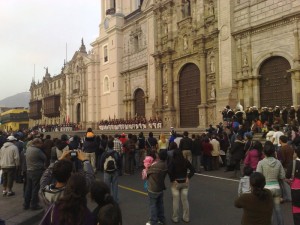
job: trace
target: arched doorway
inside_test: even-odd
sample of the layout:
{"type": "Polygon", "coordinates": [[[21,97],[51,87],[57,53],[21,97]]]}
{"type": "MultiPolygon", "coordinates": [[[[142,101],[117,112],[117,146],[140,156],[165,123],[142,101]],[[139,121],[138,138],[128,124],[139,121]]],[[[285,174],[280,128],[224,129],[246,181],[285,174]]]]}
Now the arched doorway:
{"type": "Polygon", "coordinates": [[[200,89],[200,72],[198,68],[195,64],[188,64],[183,67],[180,73],[179,82],[179,91],[180,113],[180,126],[183,128],[191,127],[195,127],[199,126],[199,115],[198,106],[201,102],[200,89]]]}
{"type": "Polygon", "coordinates": [[[145,117],[145,95],[143,90],[139,88],[139,89],[136,90],[134,95],[135,107],[135,115],[139,117],[145,117]]]}
{"type": "Polygon", "coordinates": [[[81,105],[79,102],[76,107],[76,118],[78,125],[81,121],[81,105]]]}
{"type": "Polygon", "coordinates": [[[284,58],[279,56],[275,56],[267,59],[261,66],[259,73],[261,75],[260,86],[260,104],[263,108],[268,106],[273,107],[277,105],[280,106],[291,106],[293,103],[292,94],[292,90],[291,75],[286,71],[292,68],[291,67],[288,61],[284,58]]]}

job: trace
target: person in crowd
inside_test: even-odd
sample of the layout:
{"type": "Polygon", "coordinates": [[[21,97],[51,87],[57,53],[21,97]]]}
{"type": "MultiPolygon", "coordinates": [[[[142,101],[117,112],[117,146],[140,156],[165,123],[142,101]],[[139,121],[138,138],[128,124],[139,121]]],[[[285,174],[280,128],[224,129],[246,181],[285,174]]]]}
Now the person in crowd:
{"type": "Polygon", "coordinates": [[[228,136],[226,132],[222,132],[219,136],[220,148],[220,155],[223,163],[222,166],[227,166],[227,162],[226,158],[227,152],[230,146],[230,144],[228,136]]]}
{"type": "Polygon", "coordinates": [[[191,138],[188,137],[189,133],[186,131],[184,131],[183,136],[183,137],[180,141],[179,148],[182,152],[184,157],[185,158],[190,161],[191,164],[192,162],[192,153],[191,151],[193,147],[193,143],[191,138]]]}
{"type": "Polygon", "coordinates": [[[203,162],[204,170],[206,171],[210,171],[212,168],[212,157],[211,152],[213,151],[213,147],[211,143],[210,142],[209,138],[206,136],[205,136],[202,143],[203,155],[203,162]]]}
{"type": "Polygon", "coordinates": [[[111,190],[114,199],[117,203],[119,202],[118,191],[118,171],[120,159],[118,154],[117,152],[113,150],[114,146],[114,144],[113,140],[109,140],[107,144],[107,151],[102,154],[101,161],[101,169],[104,173],[104,182],[110,187],[112,191],[111,190]]]}
{"type": "MultiPolygon", "coordinates": [[[[277,159],[278,159],[281,161],[282,165],[286,172],[288,165],[289,165],[293,162],[294,150],[288,143],[288,139],[287,136],[283,135],[279,137],[279,142],[281,146],[281,147],[277,155],[277,159]]],[[[291,190],[289,185],[285,182],[281,182],[280,184],[282,192],[283,201],[291,201],[291,190]]]]}
{"type": "Polygon", "coordinates": [[[94,218],[96,218],[97,222],[102,225],[122,225],[122,215],[121,210],[118,204],[111,195],[110,193],[110,189],[104,182],[100,181],[94,181],[91,186],[90,190],[90,194],[91,200],[97,203],[97,204],[96,208],[92,211],[94,218]],[[101,215],[105,213],[99,211],[104,209],[107,207],[112,207],[113,211],[113,216],[109,213],[105,218],[101,215]],[[109,220],[110,222],[107,221],[109,220]]]}
{"type": "Polygon", "coordinates": [[[81,174],[85,177],[87,186],[90,187],[95,178],[93,169],[89,161],[86,157],[85,153],[80,150],[76,152],[76,158],[80,161],[82,165],[80,168],[76,169],[75,166],[74,158],[72,158],[71,153],[75,153],[70,150],[63,152],[62,156],[55,163],[51,163],[49,167],[45,171],[42,176],[40,182],[40,187],[39,196],[43,203],[45,210],[47,210],[50,205],[60,199],[64,194],[67,182],[73,172],[77,172],[81,174]]]}
{"type": "Polygon", "coordinates": [[[26,182],[26,188],[25,192],[23,208],[26,210],[31,206],[32,211],[33,210],[38,210],[43,208],[39,205],[38,191],[39,193],[40,185],[40,180],[45,169],[45,164],[47,159],[45,154],[41,149],[43,145],[43,143],[41,139],[40,138],[36,138],[32,140],[31,144],[27,149],[25,154],[26,160],[27,169],[26,182]]]}
{"type": "Polygon", "coordinates": [[[267,141],[272,141],[274,133],[276,132],[274,131],[272,126],[268,125],[268,131],[265,138],[266,138],[267,141]]]}
{"type": "Polygon", "coordinates": [[[119,174],[120,176],[123,175],[124,158],[125,150],[126,152],[125,143],[126,143],[128,139],[126,138],[126,134],[124,133],[122,133],[119,139],[121,141],[122,145],[122,154],[120,156],[120,163],[119,174]]]}
{"type": "Polygon", "coordinates": [[[56,147],[56,159],[60,158],[64,150],[65,151],[69,150],[69,140],[68,135],[64,134],[62,134],[60,139],[59,140],[58,142],[57,140],[56,147]]]}
{"type": "Polygon", "coordinates": [[[201,140],[200,135],[197,135],[193,134],[192,137],[193,142],[192,153],[192,164],[195,169],[195,170],[197,173],[201,173],[201,160],[203,151],[202,148],[202,144],[201,140]]]}
{"type": "Polygon", "coordinates": [[[232,167],[234,171],[232,178],[236,178],[238,177],[238,173],[240,170],[240,163],[242,159],[243,159],[245,154],[244,149],[245,144],[243,141],[243,140],[242,136],[238,134],[236,137],[236,139],[233,144],[230,150],[231,155],[230,160],[230,167],[232,167]]]}
{"type": "Polygon", "coordinates": [[[244,165],[247,166],[251,167],[253,171],[256,171],[257,165],[259,161],[263,158],[263,154],[262,153],[263,147],[260,141],[254,141],[252,146],[249,151],[246,152],[246,156],[244,160],[244,165]]]}
{"type": "Polygon", "coordinates": [[[188,199],[189,182],[190,178],[194,175],[195,171],[194,167],[191,164],[188,160],[184,158],[182,152],[177,148],[174,152],[173,157],[168,167],[168,173],[170,178],[171,184],[172,182],[171,188],[173,200],[173,205],[172,222],[178,223],[180,219],[179,212],[180,205],[179,204],[181,198],[183,213],[182,220],[187,223],[190,222],[189,204],[188,199]]]}
{"type": "Polygon", "coordinates": [[[128,138],[124,145],[124,158],[125,156],[124,165],[124,175],[133,175],[134,173],[134,161],[136,146],[137,141],[137,137],[132,135],[130,132],[128,135],[128,138]]]}
{"type": "Polygon", "coordinates": [[[213,148],[212,153],[211,151],[212,159],[212,168],[213,170],[217,170],[219,169],[220,161],[219,163],[220,151],[220,143],[217,139],[216,135],[213,134],[210,142],[212,144],[213,148]]]}
{"type": "Polygon", "coordinates": [[[137,143],[137,147],[135,155],[136,166],[136,170],[137,169],[143,166],[143,161],[145,157],[145,138],[143,134],[143,132],[140,132],[138,136],[137,143]]]}
{"type": "Polygon", "coordinates": [[[122,225],[122,219],[120,216],[119,212],[119,208],[115,205],[111,204],[107,204],[100,209],[97,218],[97,225],[122,225]]]}
{"type": "Polygon", "coordinates": [[[154,137],[152,132],[149,132],[149,136],[146,141],[146,148],[147,152],[151,151],[155,151],[156,153],[158,146],[158,142],[156,138],[154,137]]]}
{"type": "Polygon", "coordinates": [[[238,192],[238,196],[239,196],[245,193],[249,193],[251,192],[250,181],[250,176],[253,172],[253,169],[251,167],[247,166],[245,166],[243,170],[243,172],[244,176],[242,177],[241,178],[239,182],[238,192]]]}
{"type": "Polygon", "coordinates": [[[12,189],[13,187],[16,169],[19,166],[20,162],[20,157],[19,152],[17,146],[13,143],[17,142],[17,140],[14,136],[10,136],[8,137],[7,137],[6,141],[3,145],[0,150],[0,167],[2,170],[2,179],[3,188],[2,195],[5,196],[11,196],[15,195],[15,191],[14,193],[12,189]]]}
{"type": "MultiPolygon", "coordinates": [[[[18,140],[15,143],[15,144],[17,147],[19,152],[19,156],[21,156],[21,154],[24,149],[24,141],[23,143],[24,134],[20,131],[18,131],[18,132],[14,134],[14,137],[18,140]]],[[[17,167],[16,169],[15,176],[16,183],[22,183],[24,182],[21,167],[17,167]]],[[[19,157],[20,160],[19,165],[21,165],[21,157],[19,157]]]]}
{"type": "Polygon", "coordinates": [[[172,159],[174,152],[174,150],[178,148],[177,144],[175,142],[171,142],[169,145],[169,147],[167,151],[168,158],[167,160],[168,165],[169,163],[172,159]]]}
{"type": "Polygon", "coordinates": [[[165,224],[166,221],[164,213],[163,192],[166,189],[164,181],[167,174],[168,170],[166,163],[167,157],[167,151],[161,151],[158,153],[159,159],[159,160],[148,169],[147,177],[148,183],[147,192],[148,190],[149,206],[150,214],[149,221],[145,224],[148,225],[163,224],[165,224]]]}
{"type": "Polygon", "coordinates": [[[235,207],[239,208],[243,208],[243,214],[241,224],[244,225],[271,225],[272,212],[273,208],[273,203],[272,194],[270,190],[264,188],[266,183],[266,178],[260,173],[256,172],[250,175],[250,179],[251,193],[246,193],[241,195],[236,199],[234,203],[235,207]]]}
{"type": "Polygon", "coordinates": [[[51,140],[51,135],[46,135],[46,137],[43,143],[43,150],[47,158],[46,165],[44,166],[48,167],[50,165],[51,155],[51,150],[54,145],[53,140],[51,140]]]}
{"type": "Polygon", "coordinates": [[[297,156],[296,160],[293,160],[287,167],[286,178],[289,179],[291,189],[292,205],[292,210],[294,223],[295,225],[299,225],[300,223],[300,175],[300,147],[297,147],[295,151],[295,152],[297,156]]]}
{"type": "Polygon", "coordinates": [[[56,225],[65,224],[88,225],[95,225],[95,219],[90,211],[87,206],[87,200],[86,196],[88,192],[88,188],[86,184],[86,180],[85,177],[78,173],[74,173],[68,180],[64,193],[63,197],[50,206],[39,225],[56,225]]]}
{"type": "Polygon", "coordinates": [[[281,146],[280,151],[280,157],[282,164],[283,168],[286,170],[288,165],[292,163],[294,154],[294,149],[288,144],[288,140],[287,136],[283,135],[279,137],[279,142],[281,146]]]}
{"type": "Polygon", "coordinates": [[[275,151],[275,147],[272,142],[268,141],[267,141],[264,146],[264,150],[265,158],[258,163],[256,171],[261,173],[265,176],[266,182],[266,188],[270,190],[272,193],[274,205],[273,220],[274,222],[276,217],[277,225],[283,225],[284,223],[280,205],[281,193],[279,182],[285,178],[285,172],[280,161],[275,158],[274,157],[275,151]]]}
{"type": "Polygon", "coordinates": [[[69,149],[72,150],[82,149],[82,145],[80,137],[78,135],[74,135],[69,141],[69,149]]]}
{"type": "Polygon", "coordinates": [[[273,126],[274,132],[272,139],[272,142],[275,148],[276,153],[278,150],[279,152],[279,150],[281,146],[281,144],[279,142],[280,135],[281,136],[285,134],[281,131],[280,132],[280,127],[279,125],[275,125],[273,126]]]}
{"type": "Polygon", "coordinates": [[[163,150],[167,150],[168,148],[168,143],[169,143],[167,139],[166,138],[165,134],[163,133],[161,133],[160,136],[158,143],[158,151],[163,150]]]}
{"type": "Polygon", "coordinates": [[[83,143],[83,150],[85,153],[88,160],[90,160],[92,166],[95,173],[96,173],[96,152],[98,152],[99,145],[97,145],[97,143],[95,139],[95,136],[93,132],[87,132],[85,139],[83,143]]]}

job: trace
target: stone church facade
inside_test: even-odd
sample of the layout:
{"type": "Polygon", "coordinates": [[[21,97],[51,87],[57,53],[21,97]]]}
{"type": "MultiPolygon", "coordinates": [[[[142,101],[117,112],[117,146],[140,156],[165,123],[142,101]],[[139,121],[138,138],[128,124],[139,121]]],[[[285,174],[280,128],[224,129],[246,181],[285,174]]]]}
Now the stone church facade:
{"type": "Polygon", "coordinates": [[[68,116],[71,122],[80,123],[83,128],[90,127],[96,128],[99,121],[117,118],[129,119],[138,116],[149,118],[158,117],[162,119],[164,127],[194,127],[205,128],[210,124],[215,124],[222,120],[220,111],[228,104],[233,108],[239,103],[245,107],[250,106],[300,105],[300,70],[299,35],[300,1],[296,0],[122,0],[105,0],[102,5],[102,15],[98,38],[91,45],[91,50],[87,52],[83,43],[70,62],[62,69],[66,87],[64,103],[60,117],[68,116]]]}

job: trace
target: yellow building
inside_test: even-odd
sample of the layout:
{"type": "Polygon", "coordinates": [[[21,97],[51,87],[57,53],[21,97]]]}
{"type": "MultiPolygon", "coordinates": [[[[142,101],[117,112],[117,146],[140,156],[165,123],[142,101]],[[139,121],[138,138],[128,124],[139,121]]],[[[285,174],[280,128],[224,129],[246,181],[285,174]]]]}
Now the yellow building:
{"type": "Polygon", "coordinates": [[[29,113],[28,109],[22,108],[15,108],[6,111],[0,114],[1,115],[0,118],[1,124],[0,126],[1,130],[10,131],[16,131],[22,129],[28,129],[29,124],[29,120],[28,113],[29,113]]]}

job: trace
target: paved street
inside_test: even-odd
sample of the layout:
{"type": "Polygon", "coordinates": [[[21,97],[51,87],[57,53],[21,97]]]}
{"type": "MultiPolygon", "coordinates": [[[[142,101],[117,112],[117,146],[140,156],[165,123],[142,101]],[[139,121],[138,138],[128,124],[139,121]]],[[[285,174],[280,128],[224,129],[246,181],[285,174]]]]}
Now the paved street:
{"type": "MultiPolygon", "coordinates": [[[[233,201],[237,194],[238,181],[227,178],[232,174],[223,172],[223,170],[208,172],[199,175],[195,175],[191,180],[189,196],[190,201],[191,219],[190,225],[239,225],[242,213],[242,209],[236,209],[233,205],[233,201]]],[[[123,176],[119,178],[120,204],[123,215],[123,225],[144,225],[148,218],[148,200],[146,194],[143,189],[143,183],[139,172],[132,176],[123,176]]],[[[24,224],[32,225],[37,224],[42,212],[23,211],[22,207],[21,188],[21,184],[16,184],[15,188],[17,195],[10,198],[0,198],[0,218],[7,220],[7,225],[24,224]]],[[[169,187],[169,181],[167,177],[166,183],[168,187],[165,193],[165,214],[167,219],[167,223],[171,224],[172,199],[169,187]]],[[[285,224],[293,225],[290,203],[286,203],[282,205],[284,212],[285,224]]],[[[95,205],[89,201],[89,207],[93,209],[95,205]]],[[[97,179],[102,178],[102,174],[97,173],[97,179]]]]}

